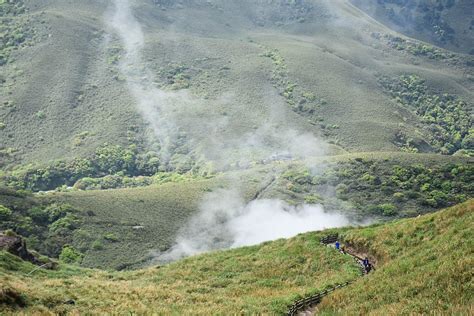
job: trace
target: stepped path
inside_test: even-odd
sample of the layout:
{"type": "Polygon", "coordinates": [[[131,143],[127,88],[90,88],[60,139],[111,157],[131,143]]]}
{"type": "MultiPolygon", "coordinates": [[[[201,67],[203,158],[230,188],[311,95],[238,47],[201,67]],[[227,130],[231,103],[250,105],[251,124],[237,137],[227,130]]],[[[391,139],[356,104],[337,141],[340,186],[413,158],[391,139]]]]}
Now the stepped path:
{"type": "MultiPolygon", "coordinates": [[[[337,284],[330,288],[329,288],[322,292],[316,294],[297,301],[292,305],[290,307],[287,314],[289,316],[299,315],[301,316],[314,315],[316,305],[320,303],[323,298],[338,289],[342,288],[351,284],[357,280],[353,280],[341,284],[337,284]]],[[[371,271],[367,271],[363,263],[364,258],[362,256],[351,249],[346,249],[343,251],[339,251],[344,255],[350,255],[360,265],[361,273],[362,277],[371,271]]],[[[333,246],[338,239],[338,235],[329,235],[321,239],[321,243],[328,246],[333,246]]],[[[376,270],[375,269],[372,265],[372,270],[376,270]]]]}

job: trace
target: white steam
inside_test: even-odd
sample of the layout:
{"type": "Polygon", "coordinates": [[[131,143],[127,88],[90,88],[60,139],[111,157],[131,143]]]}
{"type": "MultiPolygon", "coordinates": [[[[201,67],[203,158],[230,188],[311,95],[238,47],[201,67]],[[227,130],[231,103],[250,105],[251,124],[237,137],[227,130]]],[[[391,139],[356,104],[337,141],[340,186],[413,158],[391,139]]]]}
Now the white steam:
{"type": "Polygon", "coordinates": [[[213,250],[253,245],[266,241],[284,238],[292,237],[300,233],[328,228],[346,226],[350,224],[348,218],[341,214],[333,213],[326,213],[320,205],[313,205],[291,206],[281,200],[254,200],[247,204],[242,200],[241,196],[237,191],[220,189],[207,195],[201,204],[200,211],[181,231],[175,245],[168,251],[158,255],[157,260],[163,262],[176,260],[180,258],[213,250]]]}
{"type": "Polygon", "coordinates": [[[120,61],[120,71],[125,78],[129,89],[136,101],[136,107],[142,116],[152,129],[161,146],[161,153],[165,161],[169,160],[170,156],[169,151],[169,147],[177,135],[177,128],[172,119],[173,114],[177,106],[182,106],[191,102],[190,96],[185,92],[169,92],[156,88],[153,83],[155,82],[154,77],[146,67],[143,61],[142,53],[145,43],[145,37],[141,26],[133,15],[129,0],[114,0],[114,9],[106,15],[106,23],[120,38],[125,52],[120,61]]]}
{"type": "MultiPolygon", "coordinates": [[[[203,155],[211,158],[219,164],[227,164],[230,156],[238,162],[247,160],[247,162],[264,157],[271,158],[300,159],[323,155],[326,149],[326,144],[309,133],[302,133],[290,128],[281,128],[281,122],[287,119],[282,104],[274,103],[270,107],[273,112],[255,129],[250,132],[222,137],[222,131],[227,129],[230,120],[221,118],[209,112],[204,119],[199,117],[187,117],[187,126],[180,126],[178,115],[193,115],[185,112],[191,103],[200,103],[187,92],[170,92],[156,88],[153,84],[154,78],[143,62],[142,53],[146,40],[141,26],[132,13],[129,0],[113,0],[114,8],[106,17],[107,24],[113,32],[119,35],[125,51],[120,63],[120,69],[136,102],[137,109],[153,130],[161,145],[162,154],[165,159],[170,159],[169,147],[181,127],[200,129],[195,134],[207,136],[207,147],[203,155]]],[[[229,190],[220,190],[207,194],[202,201],[199,211],[179,233],[175,245],[169,251],[157,255],[159,261],[168,261],[211,250],[257,244],[269,240],[294,236],[299,233],[331,227],[343,226],[349,224],[349,220],[341,214],[326,213],[321,206],[305,205],[295,207],[278,200],[257,200],[246,203],[236,188],[229,190]]]]}

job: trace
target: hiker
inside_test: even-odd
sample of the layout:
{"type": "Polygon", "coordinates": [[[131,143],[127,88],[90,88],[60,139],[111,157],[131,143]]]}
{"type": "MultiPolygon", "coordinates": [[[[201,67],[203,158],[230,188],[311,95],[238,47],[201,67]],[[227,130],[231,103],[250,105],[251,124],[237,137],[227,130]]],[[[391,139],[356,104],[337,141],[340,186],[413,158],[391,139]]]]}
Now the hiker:
{"type": "Polygon", "coordinates": [[[338,251],[340,249],[340,245],[339,241],[336,241],[335,246],[335,247],[338,251]]]}
{"type": "Polygon", "coordinates": [[[368,273],[372,270],[372,266],[370,262],[369,261],[368,257],[365,257],[363,260],[364,270],[365,268],[366,273],[368,273]]]}
{"type": "Polygon", "coordinates": [[[367,274],[371,272],[370,271],[372,270],[372,264],[369,262],[367,266],[365,268],[367,274]]]}
{"type": "Polygon", "coordinates": [[[363,260],[363,264],[365,268],[369,265],[369,261],[368,257],[365,257],[363,260]]]}
{"type": "Polygon", "coordinates": [[[346,254],[345,247],[343,244],[341,247],[341,253],[346,254]]]}

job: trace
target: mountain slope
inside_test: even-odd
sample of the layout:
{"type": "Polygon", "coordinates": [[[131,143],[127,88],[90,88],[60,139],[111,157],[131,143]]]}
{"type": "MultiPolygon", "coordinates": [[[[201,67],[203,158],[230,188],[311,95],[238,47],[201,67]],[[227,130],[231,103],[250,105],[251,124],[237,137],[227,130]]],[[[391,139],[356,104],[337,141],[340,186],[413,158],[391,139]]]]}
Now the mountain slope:
{"type": "MultiPolygon", "coordinates": [[[[438,55],[434,60],[425,52],[418,53],[393,47],[393,32],[370,18],[346,1],[307,1],[289,3],[281,1],[268,6],[266,1],[231,2],[227,1],[187,1],[180,3],[135,1],[133,5],[134,15],[144,28],[145,40],[142,65],[154,76],[153,85],[173,94],[175,108],[168,118],[187,138],[193,153],[211,160],[224,149],[214,144],[242,144],[241,135],[260,133],[277,128],[283,134],[290,130],[318,135],[348,151],[403,151],[405,141],[413,140],[411,148],[424,152],[439,151],[432,143],[423,143],[433,133],[413,109],[396,102],[380,85],[380,75],[394,80],[405,74],[415,74],[424,80],[429,89],[438,94],[449,93],[466,102],[465,108],[472,110],[472,68],[467,57],[428,47],[438,55]]],[[[51,0],[38,2],[25,0],[26,16],[37,19],[28,24],[38,35],[32,46],[14,51],[12,61],[4,65],[5,81],[1,88],[2,152],[10,166],[27,164],[46,165],[53,160],[92,155],[97,147],[107,142],[120,145],[136,144],[143,151],[156,150],[156,138],[134,106],[136,102],[121,74],[118,64],[124,56],[123,48],[107,25],[107,17],[111,9],[105,3],[83,0],[72,4],[51,0]]],[[[179,149],[171,154],[179,155],[179,149]]]]}
{"type": "Polygon", "coordinates": [[[323,315],[364,313],[374,315],[382,313],[391,315],[432,313],[437,314],[469,314],[472,310],[473,299],[471,294],[473,290],[471,268],[474,262],[472,225],[474,221],[474,203],[471,201],[434,214],[424,216],[419,218],[399,221],[374,227],[351,230],[344,234],[344,240],[377,259],[377,270],[366,278],[326,298],[318,308],[318,312],[323,315]]]}
{"type": "Polygon", "coordinates": [[[386,0],[382,1],[352,0],[354,4],[369,14],[390,27],[408,36],[432,43],[438,46],[466,54],[474,54],[474,21],[472,18],[472,2],[468,0],[451,0],[432,2],[423,0],[413,1],[400,1],[386,0]]]}
{"type": "Polygon", "coordinates": [[[0,251],[0,311],[6,314],[44,312],[85,312],[95,314],[114,312],[146,313],[150,312],[207,314],[222,313],[285,313],[288,305],[299,297],[309,295],[335,283],[357,279],[353,284],[328,296],[318,308],[321,313],[332,314],[363,313],[397,315],[401,313],[468,313],[472,307],[470,267],[473,259],[472,242],[473,200],[464,204],[429,215],[365,228],[350,228],[303,234],[291,239],[268,242],[257,246],[217,252],[189,258],[169,265],[131,272],[106,272],[74,268],[62,265],[59,271],[39,271],[25,277],[35,266],[0,251]],[[335,232],[341,234],[346,242],[361,253],[368,253],[373,262],[377,262],[376,271],[363,278],[359,277],[359,267],[350,256],[344,256],[333,249],[319,244],[319,237],[335,232]],[[75,305],[66,304],[71,299],[75,305]]]}

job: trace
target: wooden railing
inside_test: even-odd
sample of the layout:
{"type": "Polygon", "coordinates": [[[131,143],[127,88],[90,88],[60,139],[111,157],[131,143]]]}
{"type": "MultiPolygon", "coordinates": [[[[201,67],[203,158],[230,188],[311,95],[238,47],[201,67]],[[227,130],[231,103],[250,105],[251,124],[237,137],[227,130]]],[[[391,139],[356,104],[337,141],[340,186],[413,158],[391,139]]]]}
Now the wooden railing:
{"type": "Polygon", "coordinates": [[[354,281],[347,281],[347,282],[340,284],[338,284],[321,292],[306,298],[296,301],[289,309],[287,315],[292,316],[297,315],[297,313],[303,310],[316,305],[320,303],[323,297],[338,289],[346,286],[352,283],[354,281]]]}
{"type": "MultiPolygon", "coordinates": [[[[316,305],[320,303],[323,297],[338,289],[345,287],[354,282],[355,281],[347,281],[347,282],[335,285],[321,292],[303,299],[298,300],[292,304],[289,308],[287,315],[289,316],[293,316],[304,310],[316,305]]],[[[321,244],[328,245],[336,242],[339,238],[338,234],[331,234],[333,235],[328,235],[320,239],[321,244]]],[[[361,262],[363,260],[358,256],[347,252],[345,254],[352,256],[357,263],[361,266],[361,275],[367,274],[361,262]]]]}
{"type": "Polygon", "coordinates": [[[321,243],[326,245],[329,244],[334,243],[338,240],[339,236],[338,234],[332,234],[321,238],[320,241],[321,243]]]}

